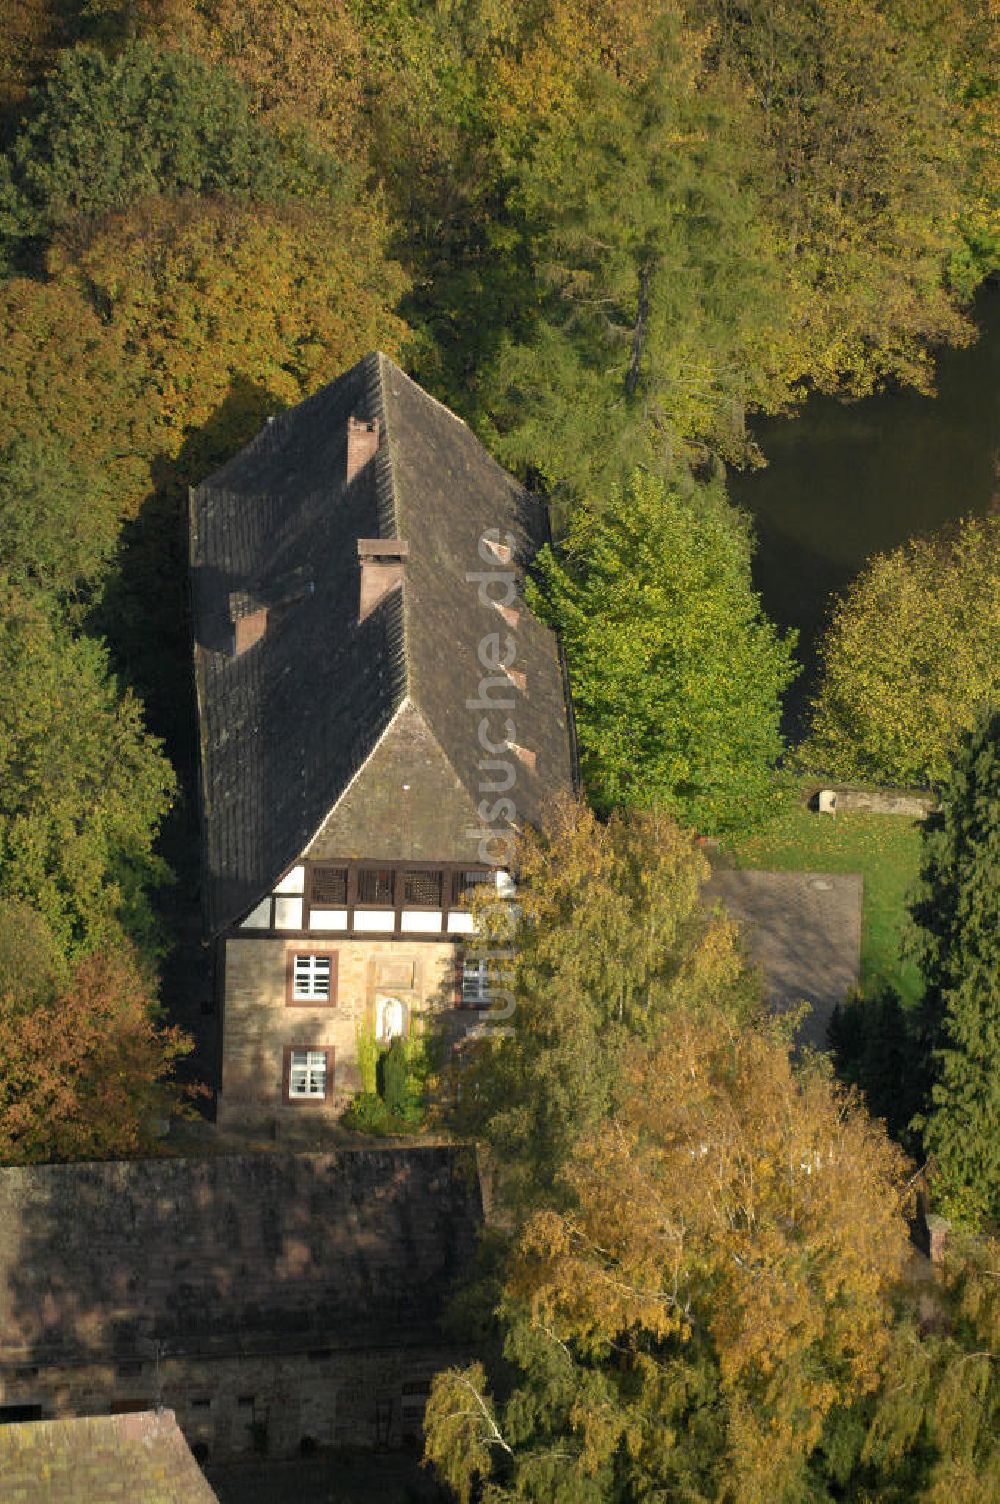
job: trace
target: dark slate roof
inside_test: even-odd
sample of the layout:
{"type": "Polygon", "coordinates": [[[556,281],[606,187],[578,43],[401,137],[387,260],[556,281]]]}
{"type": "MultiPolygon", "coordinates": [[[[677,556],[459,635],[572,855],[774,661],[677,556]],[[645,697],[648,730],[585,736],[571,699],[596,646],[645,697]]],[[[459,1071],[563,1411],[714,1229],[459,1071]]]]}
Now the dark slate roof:
{"type": "Polygon", "coordinates": [[[395,1348],[441,1341],[440,1323],[451,1285],[473,1257],[482,1208],[472,1152],[441,1146],[345,1149],[326,1154],[269,1154],[0,1169],[0,1365],[151,1358],[155,1353],[188,1355],[395,1348]]]}
{"type": "MultiPolygon", "coordinates": [[[[543,507],[496,464],[467,427],[381,354],[371,354],[315,396],[268,423],[252,444],[192,493],[190,518],[196,676],[200,722],[205,913],[210,934],[242,918],[304,851],[407,698],[421,714],[472,800],[479,799],[478,715],[465,705],[478,689],[477,645],[485,634],[508,629],[466,574],[495,567],[480,560],[477,546],[484,529],[514,535],[518,585],[546,530],[543,507]],[[403,582],[359,625],[358,539],[395,537],[408,542],[403,582]],[[238,594],[271,607],[266,635],[238,657],[233,656],[229,597],[238,594]],[[383,437],[377,455],[349,487],[345,482],[347,421],[379,418],[383,437]]],[[[536,754],[535,770],[524,767],[517,788],[517,821],[535,823],[554,794],[573,785],[564,680],[556,639],[519,603],[517,668],[528,676],[527,695],[516,694],[516,741],[536,754]]],[[[358,828],[349,844],[363,852],[365,831],[358,828]]]]}
{"type": "Polygon", "coordinates": [[[216,1504],[217,1496],[199,1469],[170,1409],[119,1415],[6,1424],[0,1428],[0,1474],[4,1504],[150,1504],[216,1504]]]}

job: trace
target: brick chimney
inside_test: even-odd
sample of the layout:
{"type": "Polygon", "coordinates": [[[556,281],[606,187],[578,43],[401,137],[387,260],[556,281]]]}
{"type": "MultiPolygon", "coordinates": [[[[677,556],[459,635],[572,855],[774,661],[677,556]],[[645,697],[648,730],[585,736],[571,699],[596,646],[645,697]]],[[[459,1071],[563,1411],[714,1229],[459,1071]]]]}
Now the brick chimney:
{"type": "Polygon", "coordinates": [[[359,623],[364,621],[390,592],[403,583],[405,561],[408,555],[408,542],[395,538],[358,539],[358,553],[360,565],[360,586],[359,623]]]}
{"type": "Polygon", "coordinates": [[[347,437],[346,483],[350,484],[375,455],[379,444],[380,428],[379,419],[363,420],[352,416],[348,418],[347,437]]]}
{"type": "Polygon", "coordinates": [[[265,636],[268,622],[268,608],[246,591],[236,591],[229,595],[229,615],[234,627],[233,656],[238,657],[252,647],[265,636]]]}

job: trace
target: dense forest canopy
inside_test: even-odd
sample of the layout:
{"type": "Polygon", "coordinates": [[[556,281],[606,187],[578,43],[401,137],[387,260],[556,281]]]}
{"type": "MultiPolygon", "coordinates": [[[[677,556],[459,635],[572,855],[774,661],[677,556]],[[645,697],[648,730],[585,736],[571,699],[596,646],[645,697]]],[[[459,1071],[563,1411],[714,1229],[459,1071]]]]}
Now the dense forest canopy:
{"type": "Polygon", "coordinates": [[[969,297],[1000,262],[996,8],[993,0],[560,0],[88,0],[18,0],[0,39],[0,523],[7,712],[1,745],[0,898],[32,907],[65,967],[134,945],[150,971],[169,939],[153,920],[149,896],[166,874],[155,843],[164,818],[190,821],[193,754],[182,524],[185,490],[248,441],[267,416],[302,399],[374,346],[387,350],[468,421],[496,455],[549,500],[556,534],[535,598],[565,634],[592,797],[602,810],[659,799],[709,831],[738,827],[766,806],[793,646],[772,632],[749,585],[750,536],[725,503],[724,469],[758,460],[748,423],[755,413],[792,411],[810,390],[858,396],[891,381],[932,389],[935,345],[970,340],[969,297]],[[670,562],[646,552],[628,514],[642,513],[648,537],[686,539],[670,562]],[[594,646],[608,624],[632,647],[616,666],[594,646]],[[631,739],[627,701],[646,685],[641,741],[631,739]],[[733,705],[745,689],[755,707],[733,739],[733,705]]]}
{"type": "MultiPolygon", "coordinates": [[[[164,920],[164,832],[194,891],[197,843],[184,521],[186,489],[236,452],[271,415],[302,400],[375,347],[397,358],[549,503],[554,535],[529,587],[532,605],[564,634],[590,804],[565,805],[522,844],[512,1037],[469,1051],[451,1129],[475,1135],[493,1161],[501,1215],[464,1296],[482,1360],[438,1377],[428,1410],[428,1456],[464,1500],[854,1500],[984,1504],[1000,1495],[1000,1312],[993,1245],[954,1241],[943,1269],[909,1288],[904,1155],[822,1060],[792,1058],[788,1033],[767,1019],[733,924],[698,901],[707,866],[693,833],[738,831],[764,814],[782,753],[781,697],[794,674],[793,641],[774,630],[751,586],[752,532],[725,498],[726,468],[759,463],[751,418],[793,411],[813,391],[854,398],[897,383],[932,392],[936,348],[972,340],[971,296],[1000,266],[1000,11],[992,0],[8,0],[0,47],[0,1156],[10,1163],[149,1152],[161,1117],[186,1110],[172,1073],[191,1043],[160,1016],[156,974],[174,938],[164,920]]],[[[876,560],[832,620],[806,757],[823,773],[944,782],[944,810],[928,831],[917,927],[927,994],[914,1022],[888,994],[867,1017],[901,1037],[874,1062],[900,1134],[927,1130],[951,1213],[974,1228],[996,1220],[997,722],[982,707],[996,689],[996,528],[989,523],[876,560]],[[914,1079],[886,1084],[886,1059],[904,1059],[914,1079]],[[961,698],[950,694],[954,663],[968,665],[961,698]]],[[[510,911],[480,894],[483,935],[509,939],[510,911]]]]}

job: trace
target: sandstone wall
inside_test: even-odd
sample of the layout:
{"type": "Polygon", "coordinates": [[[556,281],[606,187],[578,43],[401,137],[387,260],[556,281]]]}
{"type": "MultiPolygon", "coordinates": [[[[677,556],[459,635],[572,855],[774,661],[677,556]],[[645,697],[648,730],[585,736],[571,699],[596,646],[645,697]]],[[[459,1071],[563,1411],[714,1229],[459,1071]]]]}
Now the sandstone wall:
{"type": "Polygon", "coordinates": [[[123,1359],[119,1364],[25,1365],[0,1375],[0,1419],[6,1406],[35,1406],[42,1419],[103,1415],[164,1406],[176,1413],[178,1425],[200,1461],[226,1461],[261,1453],[278,1458],[299,1456],[304,1446],[398,1447],[420,1439],[424,1407],[434,1372],[468,1358],[453,1348],[416,1345],[412,1348],[346,1352],[321,1347],[306,1353],[208,1358],[123,1359]]]}
{"type": "Polygon", "coordinates": [[[252,1124],[269,1118],[302,1120],[302,1114],[336,1115],[360,1086],[356,1063],[356,1029],[374,1026],[378,997],[398,997],[405,1006],[408,1026],[430,1008],[453,1005],[456,982],[456,948],[453,942],[310,938],[228,938],[225,944],[225,962],[221,1089],[218,1102],[218,1121],[225,1125],[252,1124]],[[290,1046],[333,1049],[333,1087],[325,1102],[284,1103],[284,1050],[290,1046]],[[322,952],[336,956],[337,991],[331,1006],[288,1005],[286,983],[288,957],[295,952],[322,952]]]}

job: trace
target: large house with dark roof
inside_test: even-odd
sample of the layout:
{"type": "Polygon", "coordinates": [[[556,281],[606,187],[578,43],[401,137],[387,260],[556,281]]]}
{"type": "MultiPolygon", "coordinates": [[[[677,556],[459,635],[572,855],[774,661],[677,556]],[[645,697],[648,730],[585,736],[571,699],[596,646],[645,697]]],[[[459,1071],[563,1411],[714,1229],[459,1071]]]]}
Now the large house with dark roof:
{"type": "Polygon", "coordinates": [[[524,573],[547,531],[543,507],[486,453],[467,426],[377,352],[296,408],[270,421],[250,445],[191,494],[190,533],[203,823],[203,897],[207,934],[217,945],[224,1034],[218,1116],[228,1124],[338,1109],[357,1086],[356,1041],[362,1030],[384,1040],[406,1031],[429,1008],[480,1009],[489,1002],[484,963],[462,959],[473,921],[462,897],[480,881],[508,886],[512,835],[575,784],[571,713],[558,642],[523,603],[524,573]]]}

